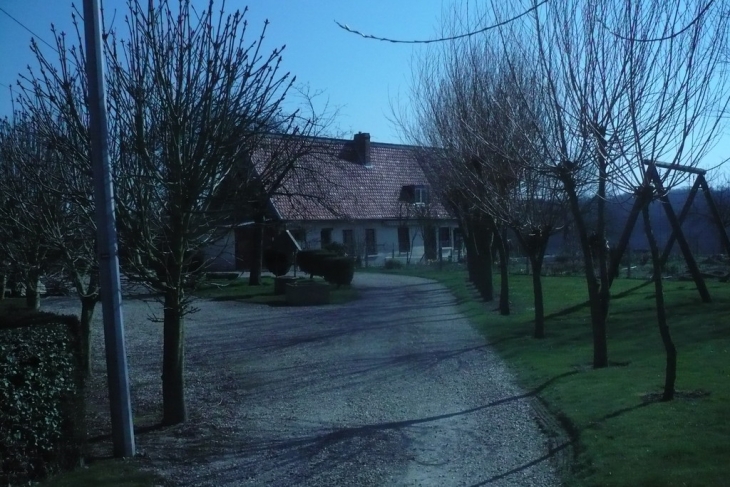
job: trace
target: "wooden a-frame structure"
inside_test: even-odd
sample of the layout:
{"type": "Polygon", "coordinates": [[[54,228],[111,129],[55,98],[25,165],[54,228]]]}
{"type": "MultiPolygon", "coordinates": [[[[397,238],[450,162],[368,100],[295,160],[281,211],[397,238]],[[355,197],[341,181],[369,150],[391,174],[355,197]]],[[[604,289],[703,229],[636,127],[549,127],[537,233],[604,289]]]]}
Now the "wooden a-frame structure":
{"type": "MultiPolygon", "coordinates": [[[[653,161],[643,161],[643,165],[647,166],[646,175],[647,182],[653,182],[671,227],[672,232],[660,258],[660,262],[663,268],[676,241],[679,246],[691,275],[703,302],[710,303],[711,298],[703,277],[688,244],[681,227],[688,214],[698,190],[701,188],[706,200],[714,222],[719,232],[722,244],[726,254],[730,256],[730,241],[722,221],[721,216],[713,198],[708,184],[705,178],[706,171],[698,168],[676,164],[670,164],[653,161]],[[696,175],[695,181],[679,215],[677,216],[664,189],[661,177],[657,168],[679,171],[696,175]]],[[[611,259],[609,273],[611,283],[618,275],[620,262],[628,246],[630,237],[643,206],[650,203],[645,197],[637,194],[626,225],[611,259]]]]}

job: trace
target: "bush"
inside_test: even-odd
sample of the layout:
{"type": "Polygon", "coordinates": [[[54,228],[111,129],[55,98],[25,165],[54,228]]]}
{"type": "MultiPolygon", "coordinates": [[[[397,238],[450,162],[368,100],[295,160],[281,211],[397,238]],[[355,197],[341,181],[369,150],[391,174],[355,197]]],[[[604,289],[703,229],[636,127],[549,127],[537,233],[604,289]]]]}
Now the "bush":
{"type": "Polygon", "coordinates": [[[332,257],[338,257],[338,255],[325,250],[302,250],[297,253],[297,264],[301,270],[303,272],[312,276],[324,276],[324,271],[323,260],[332,257]]]}
{"type": "Polygon", "coordinates": [[[297,262],[301,270],[311,276],[322,276],[326,281],[340,286],[350,284],[354,275],[355,260],[350,257],[338,255],[332,252],[324,250],[306,250],[298,252],[297,257],[297,262]]]}
{"type": "Polygon", "coordinates": [[[354,269],[355,263],[353,258],[344,256],[340,256],[336,257],[328,257],[323,260],[323,277],[328,282],[338,286],[350,284],[354,276],[354,269]]]}
{"type": "Polygon", "coordinates": [[[276,276],[282,276],[287,274],[293,264],[293,258],[291,254],[275,250],[273,247],[264,252],[264,265],[268,271],[272,273],[276,276]]]}
{"type": "Polygon", "coordinates": [[[345,245],[341,243],[336,242],[332,242],[327,244],[322,247],[322,250],[335,254],[339,256],[347,256],[347,249],[345,245]]]}
{"type": "Polygon", "coordinates": [[[403,265],[400,261],[393,259],[387,259],[384,264],[384,268],[388,270],[400,269],[404,266],[403,265]]]}
{"type": "Polygon", "coordinates": [[[18,484],[41,478],[56,471],[70,469],[78,465],[85,436],[84,413],[83,372],[79,342],[79,323],[77,317],[52,315],[48,313],[36,313],[11,323],[5,319],[0,330],[0,459],[2,469],[0,484],[18,484]]]}

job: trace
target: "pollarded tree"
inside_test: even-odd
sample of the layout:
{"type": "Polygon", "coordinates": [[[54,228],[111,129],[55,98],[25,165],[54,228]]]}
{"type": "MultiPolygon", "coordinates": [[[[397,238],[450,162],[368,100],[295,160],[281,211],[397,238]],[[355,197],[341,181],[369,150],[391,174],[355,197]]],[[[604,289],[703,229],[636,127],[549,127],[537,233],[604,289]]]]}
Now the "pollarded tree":
{"type": "Polygon", "coordinates": [[[298,185],[301,193],[295,195],[291,194],[291,180],[313,171],[309,176],[326,179],[316,168],[321,168],[321,164],[313,164],[312,161],[330,154],[334,150],[323,142],[319,138],[329,126],[332,119],[325,111],[318,112],[313,105],[313,94],[297,89],[298,94],[304,105],[293,113],[274,118],[270,128],[261,130],[270,132],[256,144],[256,148],[250,155],[250,164],[246,164],[232,179],[234,185],[246,180],[245,201],[240,202],[246,216],[253,219],[255,227],[252,249],[252,262],[249,278],[249,285],[260,285],[261,279],[264,229],[266,216],[270,213],[270,201],[276,196],[318,199],[319,191],[312,191],[307,194],[306,190],[311,184],[298,185]]]}
{"type": "Polygon", "coordinates": [[[229,231],[235,206],[230,202],[245,201],[253,183],[245,177],[252,156],[268,135],[290,131],[295,115],[286,115],[283,105],[294,79],[280,70],[282,48],[266,52],[263,46],[265,28],[254,40],[250,39],[244,11],[231,14],[216,13],[212,1],[204,11],[195,11],[189,1],[143,5],[137,1],[130,1],[126,23],[129,30],[121,37],[112,32],[107,40],[111,116],[117,120],[121,139],[116,171],[116,200],[119,233],[125,271],[162,294],[164,351],[163,362],[163,424],[173,424],[187,420],[184,390],[184,316],[191,310],[190,296],[185,293],[186,282],[200,266],[194,256],[229,231]],[[232,184],[229,175],[241,174],[238,184],[232,184]]]}
{"type": "Polygon", "coordinates": [[[53,164],[54,155],[39,136],[31,119],[18,111],[12,122],[5,120],[0,125],[0,216],[3,235],[0,244],[5,255],[25,286],[26,303],[29,308],[40,309],[39,281],[57,261],[49,230],[63,219],[63,206],[59,195],[45,191],[39,181],[53,164]]]}
{"type": "MultiPolygon", "coordinates": [[[[499,29],[505,54],[514,64],[531,66],[536,76],[544,80],[542,116],[548,120],[530,141],[545,154],[546,166],[558,180],[569,203],[581,245],[590,304],[594,343],[593,367],[605,367],[608,363],[606,324],[610,299],[609,253],[605,235],[605,200],[611,193],[628,190],[643,194],[648,183],[646,161],[681,162],[686,165],[696,165],[717,136],[720,118],[727,103],[727,78],[719,63],[727,34],[727,18],[722,5],[713,2],[607,1],[552,0],[540,5],[535,0],[533,13],[499,29]],[[588,189],[596,199],[595,228],[590,228],[581,209],[579,188],[588,189]]],[[[679,172],[664,173],[659,194],[683,182],[684,175],[679,172]]],[[[513,14],[504,3],[492,2],[496,18],[508,18],[513,14]]],[[[532,92],[523,94],[525,98],[534,97],[532,92]]]]}
{"type": "MultiPolygon", "coordinates": [[[[435,186],[441,189],[442,197],[455,203],[456,213],[469,216],[463,219],[468,241],[472,240],[468,256],[483,253],[491,265],[491,244],[495,246],[500,258],[501,287],[499,308],[503,314],[509,313],[508,256],[507,228],[513,229],[521,235],[540,235],[539,242],[531,238],[530,254],[541,259],[548,237],[556,226],[556,192],[548,190],[544,174],[537,170],[530,172],[529,168],[540,168],[541,155],[529,141],[541,122],[533,115],[540,110],[539,101],[527,106],[531,101],[521,94],[528,90],[539,90],[540,81],[506,61],[492,39],[479,37],[442,44],[420,60],[411,97],[412,112],[402,125],[414,144],[435,147],[430,156],[422,158],[431,166],[425,168],[435,186]],[[545,221],[537,222],[536,217],[541,214],[545,221]],[[536,197],[545,204],[537,204],[536,197]],[[534,233],[537,224],[541,229],[534,233]]],[[[473,277],[479,274],[470,268],[473,277]]]]}
{"type": "MultiPolygon", "coordinates": [[[[82,39],[76,13],[73,17],[77,45],[69,44],[67,35],[52,28],[58,58],[46,55],[35,42],[31,41],[31,49],[36,59],[36,65],[28,68],[28,72],[20,77],[17,103],[32,120],[37,135],[53,157],[48,160],[47,166],[35,183],[46,193],[62,201],[63,216],[45,227],[48,240],[62,264],[64,277],[71,283],[80,301],[81,307],[80,319],[86,372],[90,373],[91,322],[100,296],[96,247],[96,227],[89,139],[88,92],[82,39]]],[[[118,137],[111,136],[109,146],[113,159],[118,152],[118,137]]],[[[110,119],[110,134],[116,134],[115,121],[110,119]]]]}

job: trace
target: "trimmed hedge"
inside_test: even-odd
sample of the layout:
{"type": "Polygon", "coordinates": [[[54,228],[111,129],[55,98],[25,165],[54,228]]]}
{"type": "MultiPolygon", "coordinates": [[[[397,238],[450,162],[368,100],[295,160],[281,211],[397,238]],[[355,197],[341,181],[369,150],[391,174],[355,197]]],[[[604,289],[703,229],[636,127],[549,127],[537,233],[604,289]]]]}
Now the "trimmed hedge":
{"type": "Polygon", "coordinates": [[[265,250],[263,257],[264,259],[264,265],[268,271],[272,273],[276,276],[282,276],[287,274],[293,265],[293,255],[279,251],[273,248],[265,250]]]}
{"type": "Polygon", "coordinates": [[[316,275],[322,276],[322,267],[321,260],[327,257],[336,257],[336,254],[323,250],[304,250],[297,252],[296,257],[297,264],[301,271],[308,274],[312,277],[316,275]]]}
{"type": "Polygon", "coordinates": [[[328,282],[338,285],[349,285],[353,279],[355,262],[351,257],[341,256],[336,253],[324,250],[305,250],[297,253],[297,263],[301,270],[311,276],[322,276],[328,282]]]}
{"type": "Polygon", "coordinates": [[[78,317],[36,313],[13,320],[3,319],[0,323],[0,460],[1,466],[0,485],[13,485],[39,479],[62,470],[68,470],[77,466],[82,455],[85,436],[84,378],[78,338],[79,326],[78,317]]]}
{"type": "Polygon", "coordinates": [[[323,259],[323,263],[324,271],[323,276],[326,281],[338,286],[350,284],[354,276],[354,259],[347,257],[328,257],[323,259]]]}

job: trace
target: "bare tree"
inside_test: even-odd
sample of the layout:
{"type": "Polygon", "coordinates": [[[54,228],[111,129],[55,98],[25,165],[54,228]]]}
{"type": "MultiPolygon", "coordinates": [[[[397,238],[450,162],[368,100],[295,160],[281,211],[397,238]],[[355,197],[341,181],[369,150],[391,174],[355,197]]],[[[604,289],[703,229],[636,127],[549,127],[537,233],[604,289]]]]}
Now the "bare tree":
{"type": "MultiPolygon", "coordinates": [[[[326,110],[318,111],[313,104],[313,95],[307,91],[297,90],[300,100],[304,101],[303,107],[286,116],[277,118],[272,126],[269,134],[258,143],[244,174],[236,177],[249,182],[244,207],[249,217],[252,217],[255,225],[254,240],[252,248],[252,262],[249,278],[249,285],[260,285],[261,279],[265,217],[271,213],[270,208],[272,197],[279,195],[286,197],[292,179],[298,173],[314,171],[316,177],[324,177],[321,173],[324,168],[321,164],[312,164],[312,160],[320,160],[333,150],[318,138],[329,126],[333,118],[326,110]]],[[[310,194],[301,194],[297,196],[317,199],[317,191],[310,194]]]]}
{"type": "MultiPolygon", "coordinates": [[[[527,186],[540,180],[536,175],[524,176],[528,164],[540,164],[540,156],[527,141],[536,130],[534,112],[524,106],[527,98],[521,95],[540,82],[506,62],[494,43],[485,38],[463,40],[442,45],[419,60],[413,88],[411,113],[401,119],[401,126],[414,143],[437,148],[437,155],[423,159],[432,166],[425,168],[435,186],[441,188],[441,195],[461,215],[471,258],[484,255],[485,269],[490,270],[493,245],[499,255],[501,279],[500,312],[509,314],[509,291],[508,280],[509,246],[506,230],[520,220],[514,212],[517,208],[526,209],[528,198],[538,197],[536,188],[527,186]],[[515,84],[521,84],[522,91],[516,91],[515,84]]],[[[471,265],[472,278],[481,274],[471,265]]],[[[543,187],[542,197],[549,194],[543,187]]]]}
{"type": "MultiPolygon", "coordinates": [[[[69,36],[52,29],[57,57],[46,55],[35,42],[31,41],[31,49],[36,59],[36,65],[28,68],[28,72],[19,78],[18,105],[32,119],[36,133],[51,156],[43,172],[33,180],[44,192],[63,202],[64,218],[55,220],[46,226],[48,238],[63,267],[63,276],[72,286],[81,302],[81,324],[85,366],[87,373],[91,372],[90,354],[91,334],[91,321],[100,298],[96,249],[96,230],[88,126],[89,122],[87,102],[88,96],[83,45],[77,12],[72,14],[76,44],[68,42],[69,36]]],[[[113,156],[118,153],[118,136],[109,138],[113,156]]],[[[111,134],[116,133],[115,119],[111,119],[111,134]]]]}
{"type": "Polygon", "coordinates": [[[198,13],[187,0],[174,7],[167,1],[147,6],[132,0],[126,22],[130,31],[119,38],[113,32],[108,38],[109,96],[120,130],[121,143],[116,167],[118,227],[125,271],[161,294],[164,307],[163,326],[164,346],[163,369],[163,424],[184,422],[187,416],[184,393],[184,316],[193,309],[185,289],[186,283],[205,263],[195,259],[201,250],[228,232],[236,213],[236,202],[259,199],[248,178],[250,159],[268,135],[286,133],[298,127],[295,114],[286,114],[283,103],[294,80],[288,73],[280,73],[281,48],[265,53],[263,46],[265,28],[253,42],[249,39],[245,11],[230,14],[216,13],[212,1],[204,11],[198,13]]]}
{"type": "Polygon", "coordinates": [[[25,288],[26,304],[30,309],[40,309],[40,297],[39,286],[41,277],[49,271],[55,257],[51,240],[52,229],[58,229],[58,222],[63,220],[63,205],[58,195],[48,194],[38,182],[51,166],[50,160],[53,156],[36,132],[33,122],[22,113],[17,113],[12,123],[6,120],[0,126],[0,193],[3,199],[0,209],[0,219],[3,223],[3,236],[1,244],[4,253],[20,276],[25,288]]]}
{"type": "MultiPolygon", "coordinates": [[[[544,80],[542,116],[549,120],[530,142],[538,146],[545,156],[545,166],[560,182],[570,205],[582,249],[591,310],[594,344],[594,368],[607,366],[606,321],[610,299],[609,254],[605,234],[605,200],[613,191],[638,191],[647,181],[647,161],[681,162],[686,165],[696,165],[716,139],[721,115],[727,105],[727,79],[719,64],[727,32],[727,18],[720,4],[701,2],[622,1],[618,2],[556,0],[543,5],[541,9],[500,29],[502,44],[511,63],[532,66],[536,76],[544,80]],[[596,227],[590,229],[581,211],[581,188],[596,197],[596,227]]],[[[659,195],[684,181],[686,174],[671,171],[663,174],[659,195]]],[[[493,2],[497,17],[509,17],[504,4],[493,2]]],[[[525,93],[525,99],[535,94],[525,93]]]]}

